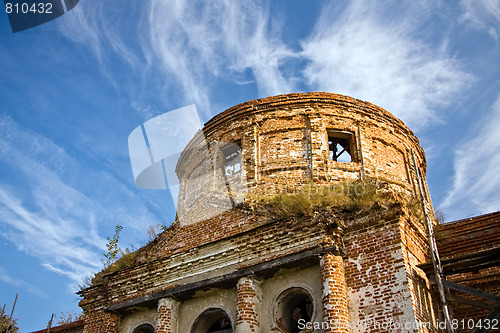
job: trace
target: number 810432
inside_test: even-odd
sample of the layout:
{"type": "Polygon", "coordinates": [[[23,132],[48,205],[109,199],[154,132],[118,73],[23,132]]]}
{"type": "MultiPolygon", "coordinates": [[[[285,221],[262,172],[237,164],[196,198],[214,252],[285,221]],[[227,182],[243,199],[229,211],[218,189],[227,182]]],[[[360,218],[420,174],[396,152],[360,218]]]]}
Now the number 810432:
{"type": "Polygon", "coordinates": [[[30,14],[28,13],[37,14],[53,14],[52,10],[53,6],[49,1],[48,3],[35,3],[31,4],[25,3],[6,3],[5,7],[7,14],[30,14]]]}

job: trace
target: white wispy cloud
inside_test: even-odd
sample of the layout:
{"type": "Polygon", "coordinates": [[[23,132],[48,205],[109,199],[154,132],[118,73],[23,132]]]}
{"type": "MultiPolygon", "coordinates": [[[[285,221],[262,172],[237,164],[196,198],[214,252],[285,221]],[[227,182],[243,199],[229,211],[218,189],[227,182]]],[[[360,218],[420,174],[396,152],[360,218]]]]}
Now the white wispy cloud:
{"type": "Polygon", "coordinates": [[[39,259],[44,268],[66,275],[72,282],[72,288],[85,276],[102,269],[102,255],[105,251],[106,240],[99,234],[99,229],[108,229],[111,223],[124,225],[126,229],[136,228],[144,230],[148,224],[155,224],[157,221],[142,203],[133,206],[134,199],[129,190],[112,176],[102,171],[95,171],[73,159],[61,148],[48,139],[23,127],[9,117],[0,117],[0,164],[7,168],[15,168],[16,174],[13,180],[4,180],[0,187],[0,223],[9,227],[4,233],[7,239],[17,246],[19,250],[39,259]],[[16,187],[16,176],[22,179],[23,187],[16,187]],[[117,190],[118,194],[109,193],[110,189],[117,190]],[[98,183],[109,192],[104,193],[98,183]]]}
{"type": "MultiPolygon", "coordinates": [[[[109,59],[122,59],[130,65],[139,79],[134,82],[138,87],[131,88],[136,95],[151,89],[170,92],[164,98],[176,105],[194,103],[204,113],[210,113],[214,84],[219,80],[240,84],[256,83],[260,97],[294,91],[294,78],[280,70],[290,58],[298,57],[282,42],[280,25],[274,17],[271,21],[268,5],[259,0],[240,2],[221,0],[206,2],[202,1],[158,0],[125,4],[127,9],[114,10],[111,4],[104,10],[101,1],[89,0],[74,8],[61,23],[61,31],[69,39],[87,46],[94,54],[100,63],[102,71],[118,90],[123,90],[123,82],[117,82],[112,72],[113,62],[109,59]],[[131,10],[139,12],[134,18],[143,20],[130,29],[129,16],[126,12],[131,10]],[[159,79],[163,85],[158,88],[151,83],[159,79]]],[[[144,104],[135,100],[134,104],[144,104]]]]}
{"type": "Polygon", "coordinates": [[[498,35],[500,32],[500,2],[496,0],[462,0],[460,3],[464,11],[462,19],[466,22],[470,23],[473,27],[486,30],[498,43],[498,35]]]}
{"type": "Polygon", "coordinates": [[[137,13],[140,17],[140,10],[143,4],[140,2],[129,2],[124,7],[123,3],[118,4],[122,10],[118,10],[110,4],[103,5],[102,1],[90,0],[88,1],[82,1],[69,12],[58,22],[62,35],[72,41],[88,47],[97,59],[102,73],[114,86],[119,91],[123,89],[124,82],[116,79],[116,75],[113,71],[112,67],[114,62],[121,60],[127,63],[130,67],[132,71],[142,71],[146,64],[145,60],[141,58],[140,52],[137,52],[138,47],[135,43],[137,39],[142,37],[140,32],[130,26],[130,13],[137,13]]]}
{"type": "Polygon", "coordinates": [[[166,78],[174,78],[179,84],[187,102],[195,103],[199,109],[205,110],[209,109],[211,91],[215,80],[221,78],[237,82],[246,69],[252,72],[261,95],[271,95],[293,90],[292,83],[284,77],[279,68],[288,58],[295,56],[281,40],[279,28],[271,27],[268,8],[258,1],[227,1],[193,2],[153,0],[149,13],[149,36],[148,45],[144,47],[146,53],[150,52],[149,60],[158,63],[166,78]]]}
{"type": "Polygon", "coordinates": [[[497,169],[500,164],[500,126],[500,94],[489,114],[485,114],[480,123],[467,138],[464,142],[459,143],[458,148],[455,152],[454,167],[454,182],[451,191],[440,206],[448,212],[450,219],[466,218],[472,214],[488,213],[500,210],[500,199],[498,192],[500,185],[500,174],[497,169]]]}
{"type": "Polygon", "coordinates": [[[314,89],[331,91],[348,95],[375,103],[402,119],[412,128],[418,129],[440,119],[439,110],[453,101],[453,97],[472,79],[460,66],[458,61],[446,53],[445,48],[433,48],[418,38],[418,14],[425,11],[415,2],[405,2],[408,8],[401,9],[396,1],[369,3],[362,1],[352,1],[341,13],[333,2],[325,7],[312,35],[302,43],[304,57],[309,60],[304,75],[314,89]]]}
{"type": "Polygon", "coordinates": [[[22,282],[21,280],[12,278],[8,275],[3,267],[0,267],[0,280],[8,284],[18,287],[22,284],[22,282]]]}
{"type": "Polygon", "coordinates": [[[38,297],[44,298],[48,298],[48,296],[46,292],[41,289],[34,286],[28,283],[21,279],[11,277],[3,267],[0,267],[0,281],[2,281],[17,288],[22,288],[32,294],[38,297]]]}
{"type": "MultiPolygon", "coordinates": [[[[39,258],[44,265],[51,265],[60,267],[60,271],[72,279],[73,283],[78,283],[85,276],[102,268],[100,257],[105,241],[90,231],[85,220],[82,220],[82,216],[74,216],[74,213],[67,211],[63,212],[42,206],[44,200],[40,201],[35,195],[32,209],[26,207],[22,200],[9,191],[0,189],[0,222],[11,227],[5,234],[11,242],[17,246],[19,250],[25,252],[31,256],[39,258]]],[[[67,202],[77,199],[69,197],[63,198],[58,195],[52,194],[52,200],[62,199],[67,202]]],[[[63,186],[56,185],[61,191],[61,196],[70,195],[63,186]]]]}
{"type": "MultiPolygon", "coordinates": [[[[238,84],[251,82],[257,86],[259,97],[295,91],[299,88],[342,93],[373,102],[385,108],[417,129],[441,120],[439,110],[446,106],[472,79],[461,67],[459,61],[447,52],[447,39],[432,47],[424,42],[426,36],[418,37],[429,11],[438,10],[428,1],[385,1],[370,3],[357,0],[345,4],[332,1],[323,7],[321,16],[311,34],[301,43],[302,50],[291,49],[284,41],[283,34],[286,28],[275,13],[271,13],[268,4],[258,0],[239,2],[224,0],[209,1],[152,0],[135,6],[143,20],[136,27],[136,31],[127,28],[125,15],[113,17],[116,11],[103,11],[99,2],[90,0],[86,6],[76,6],[74,19],[65,21],[64,30],[70,39],[89,45],[99,59],[109,50],[131,65],[141,77],[137,84],[159,90],[166,100],[176,105],[194,104],[206,115],[212,115],[212,106],[215,86],[223,82],[238,84]],[[151,82],[159,79],[163,83],[163,87],[153,86],[151,82]],[[308,63],[304,71],[297,65],[297,61],[308,63]]],[[[496,8],[492,1],[485,1],[484,7],[491,16],[496,17],[496,8]]],[[[144,106],[137,111],[150,109],[137,97],[131,104],[144,106]]],[[[477,8],[470,1],[464,0],[463,7],[477,8]]],[[[470,13],[470,20],[478,16],[470,13]]]]}
{"type": "Polygon", "coordinates": [[[70,40],[83,44],[91,48],[99,62],[101,62],[103,57],[102,24],[102,3],[98,2],[89,3],[89,2],[84,1],[72,9],[63,20],[59,20],[59,24],[61,25],[61,32],[70,40]]]}

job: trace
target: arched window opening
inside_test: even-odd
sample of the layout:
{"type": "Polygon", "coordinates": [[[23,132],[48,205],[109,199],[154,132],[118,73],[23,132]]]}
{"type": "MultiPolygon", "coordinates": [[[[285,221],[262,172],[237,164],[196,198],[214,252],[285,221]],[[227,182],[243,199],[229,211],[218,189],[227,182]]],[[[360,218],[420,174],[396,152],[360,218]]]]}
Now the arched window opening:
{"type": "Polygon", "coordinates": [[[232,333],[233,330],[230,319],[226,312],[224,310],[216,308],[212,308],[205,311],[197,318],[193,326],[192,333],[232,333]]]}
{"type": "Polygon", "coordinates": [[[154,328],[152,325],[148,324],[142,324],[140,325],[134,329],[132,333],[154,333],[154,328]]]}
{"type": "Polygon", "coordinates": [[[314,308],[312,297],[304,288],[292,288],[283,292],[277,299],[275,310],[276,324],[280,329],[290,333],[297,333],[302,332],[301,328],[304,328],[305,324],[312,321],[314,308]]]}

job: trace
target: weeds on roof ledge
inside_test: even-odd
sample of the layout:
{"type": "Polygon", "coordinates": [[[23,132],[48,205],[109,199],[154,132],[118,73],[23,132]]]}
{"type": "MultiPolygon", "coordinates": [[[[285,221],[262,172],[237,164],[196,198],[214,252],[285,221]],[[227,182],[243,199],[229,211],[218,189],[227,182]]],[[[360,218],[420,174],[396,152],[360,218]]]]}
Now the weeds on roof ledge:
{"type": "Polygon", "coordinates": [[[279,219],[285,219],[293,217],[312,216],[315,212],[323,210],[327,208],[340,208],[340,207],[353,209],[370,207],[376,203],[383,204],[396,201],[395,194],[376,179],[372,178],[366,178],[350,182],[345,181],[328,186],[317,186],[312,184],[296,192],[279,194],[275,196],[264,196],[252,198],[255,203],[262,206],[269,211],[270,214],[279,219]]]}
{"type": "Polygon", "coordinates": [[[121,251],[121,255],[119,259],[115,262],[106,267],[101,271],[91,276],[87,276],[83,278],[81,282],[78,286],[81,291],[92,286],[100,284],[104,282],[106,276],[115,272],[119,271],[123,269],[128,268],[135,266],[137,262],[136,259],[138,254],[136,250],[129,250],[128,247],[125,251],[121,251]]]}

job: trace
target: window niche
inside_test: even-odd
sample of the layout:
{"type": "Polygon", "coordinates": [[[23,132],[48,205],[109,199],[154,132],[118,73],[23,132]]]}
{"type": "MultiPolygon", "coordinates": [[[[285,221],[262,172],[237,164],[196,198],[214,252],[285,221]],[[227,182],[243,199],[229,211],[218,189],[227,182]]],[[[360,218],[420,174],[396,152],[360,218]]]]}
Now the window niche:
{"type": "Polygon", "coordinates": [[[346,163],[353,162],[357,162],[356,155],[355,142],[353,133],[349,132],[332,130],[327,130],[328,141],[329,155],[329,159],[338,162],[346,163]]]}

